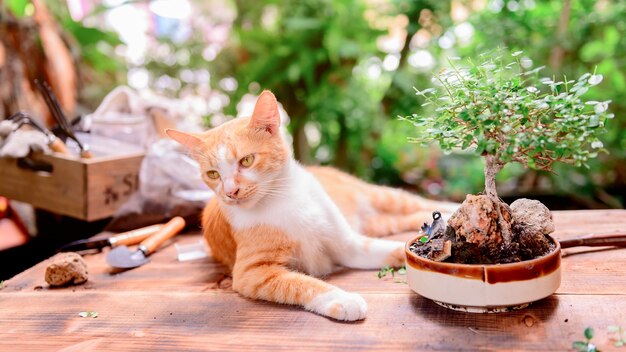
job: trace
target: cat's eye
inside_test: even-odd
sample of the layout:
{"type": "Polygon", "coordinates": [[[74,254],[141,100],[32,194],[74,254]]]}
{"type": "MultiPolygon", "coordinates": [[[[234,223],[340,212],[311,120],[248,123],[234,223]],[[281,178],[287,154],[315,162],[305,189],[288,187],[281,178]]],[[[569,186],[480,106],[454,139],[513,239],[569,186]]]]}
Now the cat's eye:
{"type": "Polygon", "coordinates": [[[254,160],[254,156],[255,155],[251,154],[244,157],[240,160],[240,165],[244,167],[248,167],[251,166],[254,160]]]}
{"type": "Polygon", "coordinates": [[[207,171],[206,175],[211,179],[218,179],[220,177],[218,172],[214,170],[209,170],[211,171],[207,171]]]}

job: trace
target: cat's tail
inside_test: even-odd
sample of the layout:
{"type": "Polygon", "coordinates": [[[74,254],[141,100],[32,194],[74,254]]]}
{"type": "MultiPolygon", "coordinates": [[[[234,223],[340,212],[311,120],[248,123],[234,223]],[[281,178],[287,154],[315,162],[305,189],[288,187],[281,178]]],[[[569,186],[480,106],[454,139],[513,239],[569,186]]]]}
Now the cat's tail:
{"type": "Polygon", "coordinates": [[[447,213],[451,213],[459,207],[459,204],[447,202],[429,200],[414,194],[401,190],[388,187],[369,184],[355,177],[329,167],[306,167],[321,183],[336,204],[342,209],[347,208],[340,205],[353,203],[360,199],[364,201],[368,206],[372,206],[377,213],[382,214],[390,214],[401,215],[412,214],[418,212],[426,212],[439,211],[443,214],[447,213]]]}
{"type": "Polygon", "coordinates": [[[388,214],[406,215],[421,212],[428,212],[439,211],[445,214],[450,214],[458,208],[460,204],[449,202],[430,200],[402,190],[381,186],[370,185],[367,195],[372,206],[381,213],[388,214]]]}
{"type": "Polygon", "coordinates": [[[435,210],[441,212],[444,218],[449,218],[452,214],[459,206],[459,204],[447,202],[429,200],[402,190],[394,189],[386,187],[369,185],[370,188],[366,194],[369,198],[370,204],[377,213],[366,217],[365,221],[360,224],[360,230],[369,236],[374,237],[380,237],[407,231],[419,230],[423,224],[432,221],[432,214],[435,210]]]}

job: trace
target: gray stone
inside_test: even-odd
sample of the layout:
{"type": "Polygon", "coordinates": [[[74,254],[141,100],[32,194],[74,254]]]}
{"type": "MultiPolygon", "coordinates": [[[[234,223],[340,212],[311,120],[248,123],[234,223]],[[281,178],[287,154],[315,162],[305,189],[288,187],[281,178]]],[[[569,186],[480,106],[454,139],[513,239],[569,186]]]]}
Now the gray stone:
{"type": "Polygon", "coordinates": [[[520,245],[520,254],[523,258],[530,259],[544,255],[550,250],[550,242],[546,235],[554,231],[554,225],[551,214],[547,207],[537,200],[523,199],[519,199],[514,202],[510,206],[512,214],[512,228],[517,241],[520,245]]]}
{"type": "Polygon", "coordinates": [[[544,235],[552,233],[555,230],[552,215],[547,207],[540,202],[536,200],[522,198],[514,201],[510,206],[513,224],[516,227],[526,227],[526,232],[533,233],[539,233],[544,235]]]}

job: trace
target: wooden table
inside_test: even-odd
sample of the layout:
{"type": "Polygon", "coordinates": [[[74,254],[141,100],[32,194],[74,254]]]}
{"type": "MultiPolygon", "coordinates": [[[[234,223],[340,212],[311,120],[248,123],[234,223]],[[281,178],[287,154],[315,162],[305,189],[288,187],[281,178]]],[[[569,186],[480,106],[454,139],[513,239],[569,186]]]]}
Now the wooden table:
{"type": "MultiPolygon", "coordinates": [[[[608,325],[620,325],[626,329],[626,249],[603,250],[586,248],[571,249],[564,252],[562,284],[557,293],[520,311],[496,314],[476,314],[456,312],[440,307],[410,291],[402,277],[377,279],[376,271],[345,270],[327,278],[328,282],[363,295],[369,306],[367,320],[355,323],[340,323],[293,307],[244,299],[230,289],[231,281],[224,268],[209,258],[186,262],[176,261],[174,246],[170,245],[154,255],[151,264],[114,275],[105,263],[104,254],[86,256],[91,278],[85,285],[51,290],[44,281],[45,261],[5,282],[0,294],[0,348],[14,351],[45,350],[83,351],[88,350],[118,351],[190,350],[338,350],[342,349],[363,350],[541,350],[562,351],[570,349],[573,341],[583,339],[583,331],[587,326],[595,328],[594,343],[603,350],[615,349],[608,325]],[[77,314],[82,311],[97,311],[98,318],[82,318],[77,314]]],[[[617,233],[626,230],[626,210],[555,212],[556,238],[563,239],[590,233],[617,233]]],[[[191,243],[199,240],[199,234],[178,236],[176,243],[191,243]]],[[[412,234],[393,236],[400,240],[408,240],[412,234]]]]}

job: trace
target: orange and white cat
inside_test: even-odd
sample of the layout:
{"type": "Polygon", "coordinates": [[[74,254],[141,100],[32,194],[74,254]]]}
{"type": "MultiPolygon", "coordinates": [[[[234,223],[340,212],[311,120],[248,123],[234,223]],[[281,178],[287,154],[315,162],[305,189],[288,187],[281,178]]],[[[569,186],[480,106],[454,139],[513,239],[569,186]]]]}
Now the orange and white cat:
{"type": "Polygon", "coordinates": [[[399,190],[369,184],[334,169],[323,167],[304,167],[293,159],[291,149],[280,130],[280,119],[277,101],[271,92],[265,90],[258,99],[251,117],[234,119],[199,135],[170,130],[166,133],[187,148],[200,165],[204,180],[216,195],[209,203],[203,213],[203,231],[214,257],[232,269],[233,289],[245,297],[302,306],[307,310],[339,320],[353,321],[365,318],[367,309],[366,301],[358,294],[345,291],[316,278],[331,273],[341,267],[364,269],[378,269],[384,265],[399,266],[404,265],[404,245],[400,242],[376,238],[393,233],[420,228],[421,224],[429,219],[433,210],[452,211],[457,204],[430,201],[399,190]]]}

